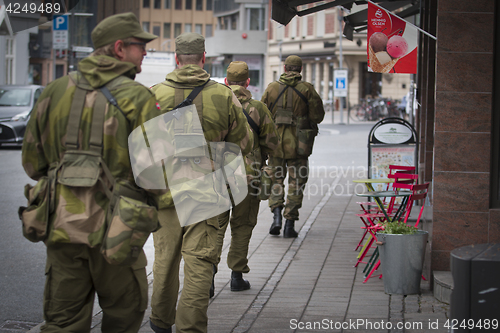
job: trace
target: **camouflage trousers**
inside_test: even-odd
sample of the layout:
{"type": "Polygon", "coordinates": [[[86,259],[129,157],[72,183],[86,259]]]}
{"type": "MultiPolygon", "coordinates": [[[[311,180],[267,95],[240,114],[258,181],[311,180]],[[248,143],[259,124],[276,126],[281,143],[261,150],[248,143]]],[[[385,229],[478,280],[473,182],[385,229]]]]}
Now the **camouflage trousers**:
{"type": "Polygon", "coordinates": [[[146,257],[143,251],[133,266],[117,266],[107,263],[100,252],[100,248],[91,248],[86,245],[78,244],[67,244],[59,243],[47,247],[46,277],[44,296],[44,314],[45,324],[41,327],[41,332],[90,332],[95,293],[99,296],[99,303],[103,311],[101,332],[137,332],[140,328],[148,302],[148,286],[145,266],[147,262],[146,257]]]}
{"type": "Polygon", "coordinates": [[[295,159],[285,159],[273,157],[269,157],[269,165],[274,168],[275,176],[269,200],[269,207],[273,210],[277,207],[284,207],[283,217],[294,221],[299,219],[299,210],[302,206],[303,192],[308,179],[309,169],[307,158],[295,159]],[[288,173],[288,191],[285,205],[285,190],[284,181],[288,173]]]}
{"type": "Polygon", "coordinates": [[[229,223],[231,227],[231,241],[227,259],[228,266],[232,271],[246,273],[250,271],[248,265],[248,248],[252,232],[257,223],[257,218],[259,209],[260,201],[257,195],[259,189],[256,185],[248,186],[248,194],[244,200],[237,205],[232,210],[219,215],[219,225],[220,229],[218,235],[217,248],[218,246],[218,257],[217,264],[220,262],[224,238],[229,223]]]}
{"type": "Polygon", "coordinates": [[[218,229],[218,219],[214,218],[183,227],[181,228],[175,208],[158,210],[158,216],[161,228],[153,234],[155,253],[155,259],[153,267],[154,278],[153,283],[153,291],[151,303],[152,311],[150,319],[158,327],[167,329],[175,324],[177,333],[192,332],[207,332],[209,295],[209,291],[212,284],[213,266],[217,258],[217,250],[216,246],[218,229]],[[184,261],[184,280],[182,292],[176,310],[179,288],[179,274],[181,257],[184,261]]]}

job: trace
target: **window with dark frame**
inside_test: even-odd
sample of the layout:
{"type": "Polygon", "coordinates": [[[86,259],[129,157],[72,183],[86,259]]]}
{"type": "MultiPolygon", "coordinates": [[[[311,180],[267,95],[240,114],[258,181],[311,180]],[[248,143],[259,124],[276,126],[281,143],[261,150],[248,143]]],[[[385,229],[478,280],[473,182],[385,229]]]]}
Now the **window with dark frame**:
{"type": "Polygon", "coordinates": [[[202,35],[202,26],[204,25],[200,24],[195,24],[195,32],[201,35],[202,35]]]}
{"type": "Polygon", "coordinates": [[[175,38],[181,34],[182,32],[182,24],[180,23],[175,23],[174,26],[174,38],[175,38]]]}
{"type": "Polygon", "coordinates": [[[157,9],[161,9],[161,0],[154,0],[154,8],[157,9]]]}
{"type": "Polygon", "coordinates": [[[182,10],[182,0],[175,0],[175,9],[178,10],[182,10]]]}
{"type": "Polygon", "coordinates": [[[167,9],[171,9],[171,0],[165,0],[164,3],[164,8],[167,9]]]}
{"type": "Polygon", "coordinates": [[[143,0],[143,8],[150,8],[150,0],[143,0]]]}
{"type": "Polygon", "coordinates": [[[160,36],[161,29],[160,26],[153,26],[153,34],[157,36],[160,36]]]}
{"type": "Polygon", "coordinates": [[[203,0],[196,0],[196,10],[198,11],[202,11],[203,9],[203,0]]]}
{"type": "Polygon", "coordinates": [[[206,24],[205,27],[205,36],[206,38],[214,36],[213,35],[213,28],[212,24],[206,24]]]}
{"type": "Polygon", "coordinates": [[[164,23],[163,28],[163,38],[165,38],[167,39],[171,37],[171,23],[164,23]]]}
{"type": "Polygon", "coordinates": [[[209,10],[213,10],[213,0],[206,0],[206,8],[207,12],[209,10]]]}
{"type": "Polygon", "coordinates": [[[192,8],[192,0],[185,0],[185,9],[187,10],[191,10],[192,8]]]}

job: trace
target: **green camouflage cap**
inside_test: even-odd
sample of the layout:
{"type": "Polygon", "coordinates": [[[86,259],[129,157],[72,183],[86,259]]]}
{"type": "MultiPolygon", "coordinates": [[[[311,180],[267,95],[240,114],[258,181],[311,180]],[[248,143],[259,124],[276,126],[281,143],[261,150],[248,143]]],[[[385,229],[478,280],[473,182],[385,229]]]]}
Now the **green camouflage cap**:
{"type": "Polygon", "coordinates": [[[229,65],[227,69],[227,80],[231,82],[238,82],[245,81],[248,79],[249,75],[249,71],[248,66],[246,62],[240,61],[234,61],[229,64],[229,65]]]}
{"type": "Polygon", "coordinates": [[[302,61],[300,57],[295,55],[291,55],[287,57],[285,61],[285,65],[298,66],[302,67],[302,61]]]}
{"type": "Polygon", "coordinates": [[[96,49],[112,43],[118,40],[122,40],[127,38],[134,37],[148,42],[159,37],[144,31],[141,26],[136,16],[131,12],[129,13],[124,13],[111,16],[106,18],[97,25],[92,32],[91,36],[94,46],[96,49]]]}
{"type": "Polygon", "coordinates": [[[189,33],[184,33],[178,36],[175,41],[176,47],[176,53],[181,55],[186,54],[203,54],[205,51],[205,40],[203,36],[197,33],[187,32],[189,33]]]}

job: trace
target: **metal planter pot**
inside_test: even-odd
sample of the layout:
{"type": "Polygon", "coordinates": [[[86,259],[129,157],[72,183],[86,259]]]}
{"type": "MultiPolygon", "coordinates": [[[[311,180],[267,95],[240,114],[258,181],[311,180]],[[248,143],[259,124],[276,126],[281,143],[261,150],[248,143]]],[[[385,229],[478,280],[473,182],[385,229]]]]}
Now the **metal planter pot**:
{"type": "Polygon", "coordinates": [[[380,256],[384,285],[385,293],[390,294],[397,294],[404,295],[420,293],[420,285],[426,245],[428,237],[428,232],[420,230],[415,234],[407,235],[377,233],[378,244],[382,242],[382,245],[378,245],[380,256]]]}

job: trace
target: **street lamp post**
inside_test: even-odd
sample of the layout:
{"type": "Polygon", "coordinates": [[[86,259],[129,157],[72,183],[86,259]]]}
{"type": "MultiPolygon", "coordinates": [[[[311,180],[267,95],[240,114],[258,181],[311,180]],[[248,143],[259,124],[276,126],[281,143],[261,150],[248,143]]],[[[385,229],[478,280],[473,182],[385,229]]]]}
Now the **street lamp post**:
{"type": "MultiPolygon", "coordinates": [[[[342,48],[343,26],[343,8],[339,6],[338,9],[339,13],[338,17],[339,21],[339,68],[343,69],[343,52],[342,48]]],[[[343,97],[340,97],[339,105],[340,117],[340,123],[341,125],[345,124],[343,120],[343,97]]]]}

